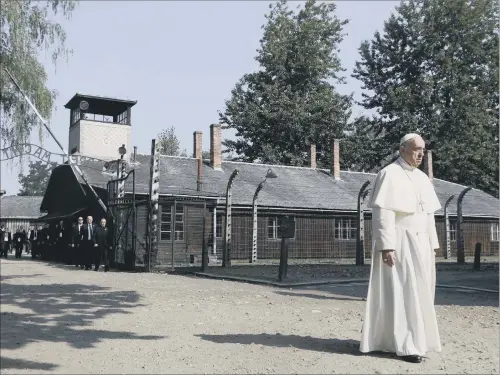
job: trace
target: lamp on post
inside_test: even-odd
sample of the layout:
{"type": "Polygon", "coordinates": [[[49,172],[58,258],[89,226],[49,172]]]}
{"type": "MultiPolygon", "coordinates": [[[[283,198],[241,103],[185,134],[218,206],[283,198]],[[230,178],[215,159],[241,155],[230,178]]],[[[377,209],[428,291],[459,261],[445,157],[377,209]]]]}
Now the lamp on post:
{"type": "MultiPolygon", "coordinates": [[[[124,169],[125,164],[123,162],[124,155],[126,154],[127,150],[124,144],[118,148],[118,152],[120,155],[120,159],[117,160],[117,179],[119,179],[123,177],[124,176],[125,168],[124,169]]],[[[124,188],[124,181],[120,181],[117,186],[117,197],[119,198],[123,198],[124,188]]]]}
{"type": "Polygon", "coordinates": [[[256,202],[259,194],[262,189],[265,182],[270,178],[277,178],[278,176],[273,172],[271,168],[269,168],[263,181],[259,183],[259,184],[254,194],[252,208],[253,206],[253,225],[252,252],[250,260],[251,263],[257,261],[257,231],[258,227],[257,222],[257,206],[256,202]]]}
{"type": "MultiPolygon", "coordinates": [[[[118,153],[122,156],[117,161],[117,178],[116,176],[117,184],[117,188],[116,197],[119,199],[124,198],[125,194],[125,180],[121,180],[125,175],[125,166],[126,164],[123,159],[127,151],[124,144],[118,148],[118,153]]],[[[115,239],[117,234],[120,238],[116,245],[118,253],[122,253],[122,246],[121,235],[123,231],[124,219],[122,210],[120,210],[118,215],[114,215],[115,219],[114,227],[115,229],[115,239]]],[[[134,177],[135,179],[135,172],[134,177]]]]}
{"type": "Polygon", "coordinates": [[[122,144],[121,148],[120,146],[118,150],[118,151],[121,156],[120,159],[123,159],[125,154],[126,154],[127,150],[125,146],[125,144],[122,144]]]}

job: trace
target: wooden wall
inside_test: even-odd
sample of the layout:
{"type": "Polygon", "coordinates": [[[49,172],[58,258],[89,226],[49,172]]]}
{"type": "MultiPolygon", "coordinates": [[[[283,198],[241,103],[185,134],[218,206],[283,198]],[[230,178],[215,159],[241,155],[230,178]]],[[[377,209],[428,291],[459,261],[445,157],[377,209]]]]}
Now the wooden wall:
{"type": "MultiPolygon", "coordinates": [[[[465,256],[474,256],[475,247],[478,242],[482,244],[482,255],[490,256],[489,255],[495,256],[499,254],[499,241],[492,241],[491,234],[491,227],[499,220],[483,219],[464,219],[463,231],[464,233],[464,244],[465,256]]],[[[444,256],[446,251],[445,238],[445,223],[444,218],[436,218],[436,226],[438,234],[439,242],[441,246],[440,252],[437,256],[444,256]]],[[[457,253],[457,240],[451,240],[451,253],[452,257],[456,257],[457,253]]],[[[452,218],[452,222],[457,221],[452,218]]]]}
{"type": "MultiPolygon", "coordinates": [[[[356,239],[343,240],[335,238],[335,221],[342,218],[356,220],[356,216],[295,216],[296,224],[296,238],[290,240],[289,249],[289,258],[320,258],[324,259],[355,258],[356,254],[356,239]]],[[[491,225],[499,220],[480,220],[466,219],[464,223],[464,243],[466,256],[473,256],[476,242],[482,242],[482,255],[499,255],[499,241],[491,241],[491,225]]],[[[252,217],[250,213],[241,213],[233,214],[232,250],[231,255],[232,259],[246,260],[250,258],[252,247],[252,217]]],[[[280,240],[267,239],[267,224],[269,215],[261,213],[258,217],[258,259],[279,259],[280,240]]],[[[369,215],[365,220],[365,257],[371,257],[372,237],[372,227],[369,215]]],[[[444,219],[436,218],[436,224],[441,251],[437,256],[443,256],[445,250],[444,219]]],[[[217,258],[221,259],[222,257],[224,243],[223,238],[217,238],[217,258]]],[[[456,257],[456,241],[452,241],[452,257],[456,257]]]]}
{"type": "MultiPolygon", "coordinates": [[[[356,246],[355,238],[347,240],[335,239],[335,221],[341,219],[352,219],[356,224],[356,215],[350,215],[339,216],[328,215],[297,214],[295,218],[296,222],[296,237],[290,240],[289,252],[289,258],[316,259],[328,259],[355,258],[356,246]]],[[[184,222],[184,235],[182,240],[163,240],[159,232],[159,250],[157,258],[157,265],[172,267],[172,245],[173,249],[174,266],[178,267],[192,264],[193,259],[195,264],[200,265],[203,242],[203,218],[204,208],[203,203],[183,203],[184,222]]],[[[232,244],[231,259],[238,260],[250,260],[252,245],[252,218],[251,211],[233,210],[232,223],[232,244]]],[[[475,243],[480,241],[483,245],[483,255],[498,255],[499,247],[497,242],[491,240],[491,225],[495,220],[466,220],[464,226],[465,252],[467,256],[473,256],[475,243]]],[[[258,216],[258,259],[279,259],[280,239],[268,239],[268,220],[270,216],[282,215],[286,213],[269,214],[261,211],[258,216]]],[[[144,265],[145,248],[147,228],[147,213],[146,206],[142,206],[138,210],[136,265],[144,265]]],[[[224,241],[221,235],[215,239],[216,254],[212,253],[211,241],[213,230],[213,219],[212,208],[207,208],[207,218],[205,236],[211,258],[215,255],[218,260],[222,260],[224,241]]],[[[365,221],[365,254],[367,258],[371,257],[372,236],[371,219],[367,214],[365,221]]],[[[444,222],[443,218],[437,218],[436,222],[441,251],[437,256],[443,256],[445,250],[444,231],[444,222]]],[[[173,202],[161,202],[160,207],[160,216],[165,211],[172,212],[173,202]]],[[[225,228],[224,211],[220,208],[216,211],[222,218],[222,236],[225,228]]],[[[452,256],[456,258],[456,241],[452,241],[452,256]]]]}
{"type": "Polygon", "coordinates": [[[5,225],[6,229],[12,233],[12,235],[16,232],[19,227],[21,227],[28,232],[30,228],[30,226],[42,226],[45,224],[32,221],[34,220],[26,219],[0,219],[0,223],[4,225],[5,225]]]}
{"type": "MultiPolygon", "coordinates": [[[[335,239],[335,220],[344,219],[356,220],[355,216],[350,216],[296,215],[295,219],[296,223],[296,235],[294,239],[290,239],[289,246],[289,258],[319,258],[323,259],[334,258],[344,258],[355,257],[356,239],[335,239]]],[[[250,213],[239,212],[232,215],[232,242],[231,259],[249,260],[252,252],[252,217],[250,213]]],[[[258,238],[257,247],[258,259],[279,259],[281,240],[268,238],[268,224],[269,218],[281,215],[263,213],[258,215],[258,238]]],[[[221,259],[222,257],[224,243],[223,238],[218,238],[216,247],[217,251],[217,258],[221,259]]]]}

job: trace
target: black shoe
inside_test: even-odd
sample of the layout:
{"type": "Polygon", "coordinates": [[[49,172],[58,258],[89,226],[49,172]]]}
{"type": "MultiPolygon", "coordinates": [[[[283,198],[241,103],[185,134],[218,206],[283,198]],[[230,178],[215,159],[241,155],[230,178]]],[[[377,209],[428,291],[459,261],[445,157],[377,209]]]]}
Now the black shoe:
{"type": "Polygon", "coordinates": [[[94,271],[97,271],[95,272],[99,271],[99,268],[94,268],[94,271]]]}
{"type": "Polygon", "coordinates": [[[84,266],[82,265],[79,266],[81,267],[79,268],[84,269],[84,266]]]}
{"type": "Polygon", "coordinates": [[[409,355],[407,356],[403,356],[401,357],[404,361],[412,363],[421,363],[422,361],[422,357],[417,355],[409,355]]]}
{"type": "Polygon", "coordinates": [[[78,266],[80,265],[75,265],[76,268],[80,267],[78,266]]]}
{"type": "Polygon", "coordinates": [[[110,268],[109,266],[105,266],[104,271],[107,272],[111,269],[110,268]]]}

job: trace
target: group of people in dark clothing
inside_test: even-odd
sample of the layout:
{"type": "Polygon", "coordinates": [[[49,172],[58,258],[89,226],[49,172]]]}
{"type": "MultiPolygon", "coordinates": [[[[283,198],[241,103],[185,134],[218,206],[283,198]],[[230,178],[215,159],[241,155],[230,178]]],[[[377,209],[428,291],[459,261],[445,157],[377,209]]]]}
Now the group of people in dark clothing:
{"type": "Polygon", "coordinates": [[[76,225],[73,229],[71,245],[75,267],[90,270],[94,264],[94,271],[98,271],[102,262],[104,264],[104,269],[106,273],[109,269],[109,232],[106,223],[106,219],[102,218],[99,226],[94,225],[92,216],[88,216],[85,225],[82,217],[79,217],[76,225]]]}
{"type": "Polygon", "coordinates": [[[65,225],[64,221],[60,221],[59,224],[31,229],[29,235],[20,227],[13,236],[4,227],[0,227],[0,256],[6,258],[9,250],[15,249],[15,258],[21,258],[23,247],[34,258],[38,255],[44,260],[51,260],[62,261],[90,271],[94,265],[94,270],[98,271],[101,265],[104,264],[104,270],[109,271],[110,232],[107,227],[106,219],[102,218],[98,226],[94,224],[92,216],[88,216],[85,224],[83,218],[79,216],[75,226],[65,225]]]}
{"type": "Polygon", "coordinates": [[[7,254],[13,250],[15,250],[15,258],[20,258],[22,254],[23,249],[26,245],[26,252],[28,252],[29,254],[30,248],[26,231],[21,227],[12,235],[12,233],[7,231],[3,224],[0,228],[0,257],[7,258],[7,254]]]}

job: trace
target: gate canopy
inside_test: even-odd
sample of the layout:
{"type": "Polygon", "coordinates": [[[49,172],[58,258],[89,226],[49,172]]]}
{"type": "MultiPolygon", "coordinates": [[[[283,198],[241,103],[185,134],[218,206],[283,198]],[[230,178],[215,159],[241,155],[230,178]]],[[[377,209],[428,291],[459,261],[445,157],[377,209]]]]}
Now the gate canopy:
{"type": "MultiPolygon", "coordinates": [[[[47,214],[40,219],[46,220],[71,217],[81,212],[98,217],[106,215],[99,206],[95,197],[88,188],[80,183],[70,165],[66,164],[57,167],[53,170],[43,199],[39,210],[47,214]]],[[[100,195],[101,199],[106,200],[106,193],[101,189],[96,189],[96,193],[100,195]]]]}
{"type": "Polygon", "coordinates": [[[37,221],[45,221],[59,219],[65,219],[70,218],[83,211],[87,208],[83,207],[73,212],[67,213],[69,212],[55,212],[48,214],[45,215],[37,219],[37,221]]]}

